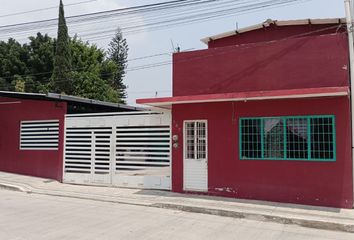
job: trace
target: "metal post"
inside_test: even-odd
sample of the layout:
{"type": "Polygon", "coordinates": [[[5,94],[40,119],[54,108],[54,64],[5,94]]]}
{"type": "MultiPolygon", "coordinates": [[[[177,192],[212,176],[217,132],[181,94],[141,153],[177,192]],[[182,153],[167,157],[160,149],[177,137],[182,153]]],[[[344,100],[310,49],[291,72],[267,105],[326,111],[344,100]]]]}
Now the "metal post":
{"type": "Polygon", "coordinates": [[[353,5],[351,0],[345,0],[345,4],[346,18],[348,34],[349,45],[350,67],[350,86],[351,92],[350,90],[351,106],[351,119],[352,141],[352,164],[353,186],[353,200],[354,198],[354,95],[353,97],[352,92],[354,89],[354,45],[353,38],[354,40],[353,24],[353,20],[352,15],[353,11],[352,7],[353,5]]]}

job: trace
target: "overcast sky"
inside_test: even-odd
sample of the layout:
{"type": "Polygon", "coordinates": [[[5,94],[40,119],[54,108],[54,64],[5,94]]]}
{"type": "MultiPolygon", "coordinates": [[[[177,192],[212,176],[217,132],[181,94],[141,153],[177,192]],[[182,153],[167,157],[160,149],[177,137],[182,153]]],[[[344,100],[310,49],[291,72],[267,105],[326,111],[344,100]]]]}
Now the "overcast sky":
{"type": "MultiPolygon", "coordinates": [[[[168,53],[172,51],[172,46],[171,39],[175,46],[178,44],[182,50],[193,49],[202,49],[207,47],[199,40],[204,37],[235,29],[236,21],[240,28],[251,25],[260,23],[270,18],[280,20],[312,18],[321,18],[344,17],[344,4],[343,0],[310,0],[294,5],[255,12],[241,15],[236,15],[216,20],[180,26],[172,27],[168,29],[156,31],[149,31],[126,36],[130,48],[129,55],[130,59],[162,53],[168,53]]],[[[135,104],[135,98],[155,97],[157,91],[157,96],[171,96],[171,84],[172,80],[171,65],[165,66],[157,67],[128,72],[124,82],[128,85],[128,104],[135,104]]],[[[14,16],[4,17],[5,15],[42,8],[52,7],[57,5],[60,0],[0,0],[0,26],[17,23],[54,18],[58,15],[57,9],[50,9],[45,11],[23,14],[14,16]]],[[[73,6],[67,6],[65,9],[66,16],[70,16],[75,15],[119,8],[150,3],[162,2],[167,0],[93,0],[90,2],[73,6]]],[[[171,60],[171,56],[167,54],[157,57],[137,60],[129,62],[129,68],[171,60]]],[[[102,48],[106,48],[110,38],[94,40],[90,41],[102,48]]],[[[62,0],[66,5],[79,2],[85,2],[85,0],[62,0]]],[[[80,30],[70,30],[70,25],[69,30],[71,35],[77,33],[80,37],[80,30]]],[[[38,32],[29,30],[28,35],[32,35],[38,32]]],[[[18,37],[21,42],[27,41],[22,37],[18,37]]],[[[119,25],[119,23],[112,22],[108,23],[114,25],[119,25]]],[[[143,23],[143,17],[137,15],[143,23]]],[[[51,36],[56,36],[52,32],[51,36]]],[[[0,40],[4,40],[1,35],[0,40]]]]}

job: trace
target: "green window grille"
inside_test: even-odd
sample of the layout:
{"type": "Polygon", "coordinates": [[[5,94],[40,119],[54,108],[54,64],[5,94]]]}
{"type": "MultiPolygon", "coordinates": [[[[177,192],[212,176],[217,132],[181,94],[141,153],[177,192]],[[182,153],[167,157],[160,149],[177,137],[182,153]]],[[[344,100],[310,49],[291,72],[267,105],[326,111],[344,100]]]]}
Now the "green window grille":
{"type": "Polygon", "coordinates": [[[240,159],[288,160],[330,161],[336,161],[335,116],[329,116],[301,116],[279,117],[247,118],[240,118],[239,126],[240,128],[239,134],[240,150],[240,159]]]}

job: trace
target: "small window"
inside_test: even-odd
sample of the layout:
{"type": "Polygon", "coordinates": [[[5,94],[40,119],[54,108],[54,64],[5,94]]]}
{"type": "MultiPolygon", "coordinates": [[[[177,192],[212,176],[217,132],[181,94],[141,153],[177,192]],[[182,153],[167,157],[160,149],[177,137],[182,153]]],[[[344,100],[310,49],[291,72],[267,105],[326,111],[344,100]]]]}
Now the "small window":
{"type": "Polygon", "coordinates": [[[44,121],[21,121],[20,132],[20,150],[58,150],[59,134],[59,120],[46,120],[44,121]]]}
{"type": "MultiPolygon", "coordinates": [[[[277,118],[270,118],[268,119],[264,119],[263,122],[263,135],[264,141],[263,139],[264,149],[264,158],[284,158],[284,140],[283,142],[284,134],[284,124],[283,119],[277,118]]],[[[258,120],[261,121],[263,120],[258,120]]]]}
{"type": "Polygon", "coordinates": [[[287,118],[286,121],[286,154],[287,158],[292,159],[307,159],[309,158],[308,153],[308,146],[309,148],[308,141],[309,143],[308,134],[308,127],[309,119],[300,117],[300,118],[295,117],[293,118],[287,118]]]}
{"type": "Polygon", "coordinates": [[[324,161],[335,161],[335,116],[304,116],[302,117],[280,117],[258,118],[240,118],[240,159],[258,159],[281,160],[301,160],[324,161]]]}
{"type": "Polygon", "coordinates": [[[185,122],[185,156],[186,159],[206,159],[207,157],[207,136],[206,121],[195,121],[191,122],[187,121],[189,122],[185,122]]]}
{"type": "Polygon", "coordinates": [[[261,134],[261,120],[259,119],[241,119],[241,126],[242,124],[241,132],[241,136],[242,156],[246,158],[261,158],[262,156],[261,134]]]}

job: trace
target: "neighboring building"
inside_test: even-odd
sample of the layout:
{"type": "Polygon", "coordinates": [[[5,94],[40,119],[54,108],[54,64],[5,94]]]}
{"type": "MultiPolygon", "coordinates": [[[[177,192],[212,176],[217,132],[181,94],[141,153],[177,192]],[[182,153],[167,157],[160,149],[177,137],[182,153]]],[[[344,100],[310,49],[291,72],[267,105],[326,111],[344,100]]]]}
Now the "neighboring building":
{"type": "Polygon", "coordinates": [[[262,24],[203,39],[204,43],[208,44],[208,49],[188,52],[175,53],[173,57],[173,97],[136,100],[138,103],[172,110],[172,131],[173,139],[172,162],[172,192],[190,192],[238,198],[348,208],[353,208],[353,165],[351,153],[351,130],[349,84],[349,66],[348,41],[345,21],[341,19],[319,19],[314,20],[276,21],[268,20],[262,24]]]}
{"type": "Polygon", "coordinates": [[[104,102],[76,97],[57,94],[40,94],[9,92],[0,91],[0,171],[4,171],[54,179],[62,182],[63,168],[63,150],[64,128],[64,119],[66,114],[87,113],[118,112],[137,111],[137,108],[125,105],[104,102]]]}

